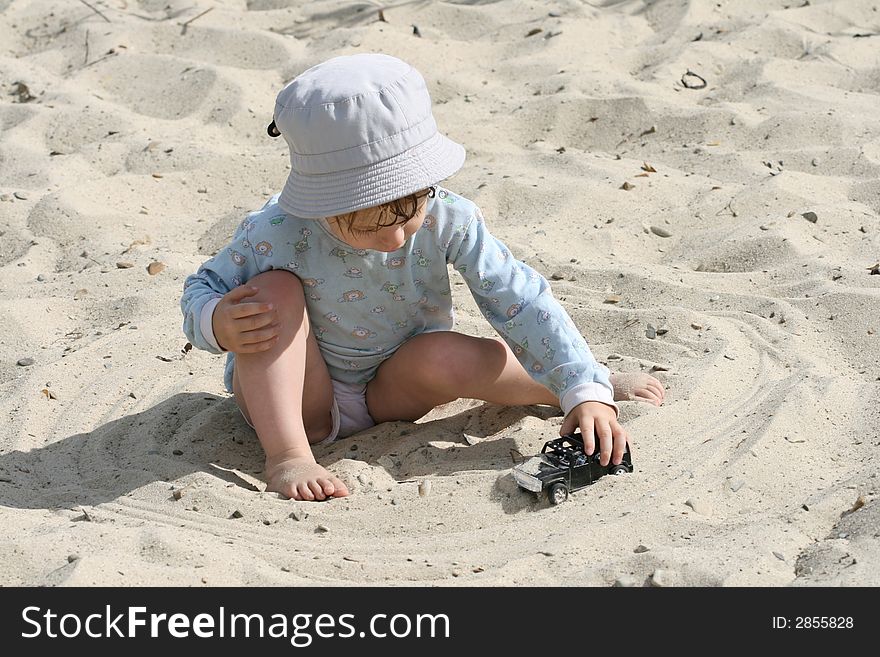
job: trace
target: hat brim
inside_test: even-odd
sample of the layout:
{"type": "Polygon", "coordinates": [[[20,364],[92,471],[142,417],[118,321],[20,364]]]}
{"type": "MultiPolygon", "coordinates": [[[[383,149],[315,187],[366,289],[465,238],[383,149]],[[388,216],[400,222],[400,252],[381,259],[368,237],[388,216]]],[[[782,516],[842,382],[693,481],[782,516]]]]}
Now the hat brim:
{"type": "Polygon", "coordinates": [[[292,170],[277,202],[285,212],[303,218],[319,218],[344,214],[356,210],[380,205],[422,190],[451,176],[461,168],[465,159],[464,147],[437,132],[423,143],[391,158],[366,166],[329,174],[307,175],[292,170]]]}

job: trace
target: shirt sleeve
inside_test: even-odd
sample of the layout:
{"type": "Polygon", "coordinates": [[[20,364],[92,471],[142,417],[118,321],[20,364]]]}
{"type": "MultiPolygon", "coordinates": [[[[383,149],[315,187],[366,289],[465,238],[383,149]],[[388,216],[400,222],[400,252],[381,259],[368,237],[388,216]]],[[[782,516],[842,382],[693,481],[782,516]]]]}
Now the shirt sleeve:
{"type": "Polygon", "coordinates": [[[587,401],[598,401],[611,406],[619,413],[613,398],[608,369],[596,361],[584,339],[566,312],[553,296],[548,281],[528,265],[515,259],[505,245],[490,234],[480,211],[477,207],[472,217],[453,228],[446,259],[465,279],[482,313],[508,345],[531,377],[559,397],[562,410],[567,415],[575,406],[587,401]]]}
{"type": "Polygon", "coordinates": [[[248,217],[237,229],[231,243],[202,265],[197,272],[186,278],[180,303],[184,319],[183,330],[189,340],[195,347],[217,354],[224,352],[217,342],[212,330],[212,317],[214,309],[224,295],[232,289],[245,283],[255,276],[271,267],[260,268],[260,263],[266,262],[265,258],[257,258],[253,244],[261,241],[253,234],[256,229],[256,223],[248,217]]]}

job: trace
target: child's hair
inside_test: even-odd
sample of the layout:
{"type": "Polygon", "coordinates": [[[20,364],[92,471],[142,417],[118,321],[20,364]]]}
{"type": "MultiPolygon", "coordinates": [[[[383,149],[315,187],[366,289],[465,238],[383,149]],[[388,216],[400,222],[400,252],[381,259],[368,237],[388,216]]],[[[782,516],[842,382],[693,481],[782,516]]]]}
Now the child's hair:
{"type": "Polygon", "coordinates": [[[345,224],[348,232],[375,232],[385,227],[408,222],[416,215],[420,207],[429,197],[433,197],[436,191],[433,186],[404,197],[376,206],[357,210],[332,217],[337,224],[345,224]],[[372,227],[353,230],[354,223],[361,223],[358,219],[364,219],[363,223],[372,227]]]}

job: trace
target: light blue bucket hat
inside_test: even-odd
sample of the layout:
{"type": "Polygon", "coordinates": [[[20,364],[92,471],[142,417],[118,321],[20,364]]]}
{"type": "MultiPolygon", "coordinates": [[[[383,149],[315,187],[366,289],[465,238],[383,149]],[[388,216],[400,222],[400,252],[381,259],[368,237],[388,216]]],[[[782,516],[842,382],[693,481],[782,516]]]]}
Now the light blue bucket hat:
{"type": "Polygon", "coordinates": [[[333,58],[307,70],[286,85],[277,96],[273,120],[268,129],[270,136],[284,136],[290,150],[291,171],[279,199],[279,205],[286,212],[304,218],[318,218],[337,215],[389,202],[434,185],[457,172],[464,164],[465,152],[462,146],[439,133],[431,109],[431,100],[424,79],[416,69],[395,57],[382,54],[359,54],[333,58]]]}

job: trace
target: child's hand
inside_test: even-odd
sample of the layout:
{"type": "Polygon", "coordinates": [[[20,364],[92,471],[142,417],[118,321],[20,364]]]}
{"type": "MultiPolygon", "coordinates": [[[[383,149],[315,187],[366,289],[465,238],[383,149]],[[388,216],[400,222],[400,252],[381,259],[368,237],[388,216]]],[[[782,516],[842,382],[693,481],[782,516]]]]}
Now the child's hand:
{"type": "Polygon", "coordinates": [[[628,438],[627,434],[623,427],[618,423],[615,408],[601,402],[589,401],[580,404],[572,409],[564,420],[560,430],[560,436],[571,434],[579,427],[583,437],[585,453],[592,455],[596,447],[594,439],[594,431],[599,440],[600,458],[600,464],[604,466],[610,462],[616,465],[621,463],[628,438]]]}
{"type": "Polygon", "coordinates": [[[258,288],[246,285],[242,285],[228,292],[215,307],[212,318],[212,325],[215,338],[222,349],[237,353],[253,353],[268,350],[277,342],[279,329],[276,312],[272,304],[244,301],[260,292],[258,288]]]}

